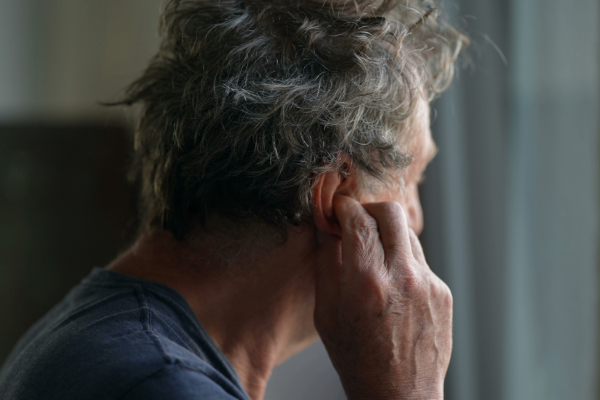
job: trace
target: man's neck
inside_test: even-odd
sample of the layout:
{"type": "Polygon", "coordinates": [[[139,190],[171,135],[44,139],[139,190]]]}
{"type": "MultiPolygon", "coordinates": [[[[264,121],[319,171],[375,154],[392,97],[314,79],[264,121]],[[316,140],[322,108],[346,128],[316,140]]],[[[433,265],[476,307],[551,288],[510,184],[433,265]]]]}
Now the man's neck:
{"type": "Polygon", "coordinates": [[[233,365],[250,397],[255,400],[263,399],[267,382],[274,367],[315,340],[317,335],[312,322],[314,303],[314,280],[312,264],[312,254],[315,247],[314,236],[310,228],[300,228],[292,232],[284,244],[258,245],[216,236],[203,235],[197,239],[178,242],[169,233],[155,230],[141,236],[134,246],[112,263],[108,268],[124,274],[165,284],[179,292],[187,301],[203,326],[233,365]]]}

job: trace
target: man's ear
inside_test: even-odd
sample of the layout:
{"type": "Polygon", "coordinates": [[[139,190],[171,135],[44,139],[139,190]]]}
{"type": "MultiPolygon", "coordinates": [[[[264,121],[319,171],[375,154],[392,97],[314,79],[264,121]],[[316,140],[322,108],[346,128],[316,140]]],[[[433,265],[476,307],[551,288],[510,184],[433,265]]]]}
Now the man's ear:
{"type": "Polygon", "coordinates": [[[339,170],[326,171],[318,176],[312,190],[312,213],[315,225],[320,231],[341,237],[341,228],[333,209],[333,199],[335,195],[349,195],[349,192],[353,186],[350,182],[358,178],[354,175],[350,157],[344,153],[338,155],[341,167],[339,170]]]}

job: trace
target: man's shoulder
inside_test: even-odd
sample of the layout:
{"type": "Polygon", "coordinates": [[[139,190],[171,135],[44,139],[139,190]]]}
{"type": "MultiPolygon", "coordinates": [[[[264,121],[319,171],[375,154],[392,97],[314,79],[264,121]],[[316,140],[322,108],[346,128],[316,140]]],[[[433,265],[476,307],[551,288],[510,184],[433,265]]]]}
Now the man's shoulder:
{"type": "Polygon", "coordinates": [[[151,391],[156,397],[143,396],[150,399],[169,398],[186,398],[186,392],[198,391],[215,392],[212,398],[220,399],[219,391],[225,395],[230,391],[236,392],[235,386],[203,359],[184,329],[178,327],[177,316],[170,315],[149,298],[151,294],[143,286],[104,282],[96,280],[77,287],[23,337],[4,366],[0,375],[0,397],[15,399],[59,398],[64,399],[76,398],[97,399],[143,398],[137,394],[151,391]],[[161,390],[170,392],[169,396],[160,397],[161,390]]]}
{"type": "MultiPolygon", "coordinates": [[[[110,349],[97,357],[87,357],[82,354],[79,362],[66,366],[64,362],[57,364],[44,359],[38,359],[36,365],[29,364],[23,365],[15,364],[13,369],[0,384],[0,398],[36,400],[41,399],[48,400],[57,399],[66,400],[84,399],[93,400],[122,399],[126,400],[143,399],[153,400],[166,399],[177,399],[246,400],[245,396],[235,385],[202,361],[176,360],[165,360],[152,355],[143,355],[145,349],[150,351],[151,347],[138,347],[133,351],[122,351],[120,355],[110,349]]],[[[92,347],[89,352],[97,352],[92,347]]]]}
{"type": "Polygon", "coordinates": [[[185,400],[190,399],[233,400],[247,399],[231,383],[214,374],[208,374],[204,368],[199,368],[181,363],[174,363],[168,364],[159,370],[143,379],[139,382],[131,387],[122,397],[123,400],[159,400],[175,398],[185,400]]]}

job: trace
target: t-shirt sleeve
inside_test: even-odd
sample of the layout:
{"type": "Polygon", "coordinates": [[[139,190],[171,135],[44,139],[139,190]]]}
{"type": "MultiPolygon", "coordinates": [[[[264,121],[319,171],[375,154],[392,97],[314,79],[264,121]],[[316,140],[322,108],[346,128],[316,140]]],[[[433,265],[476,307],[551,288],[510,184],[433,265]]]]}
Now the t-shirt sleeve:
{"type": "Polygon", "coordinates": [[[225,388],[201,372],[187,368],[178,364],[172,364],[166,366],[156,373],[143,380],[130,389],[122,398],[122,400],[169,400],[173,399],[182,400],[239,400],[240,398],[227,392],[225,388]]]}

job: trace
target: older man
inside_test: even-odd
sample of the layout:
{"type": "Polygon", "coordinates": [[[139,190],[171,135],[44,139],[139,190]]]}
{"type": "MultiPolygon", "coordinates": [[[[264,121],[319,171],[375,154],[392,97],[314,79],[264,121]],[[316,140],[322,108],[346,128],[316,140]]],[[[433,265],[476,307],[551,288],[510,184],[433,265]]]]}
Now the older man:
{"type": "Polygon", "coordinates": [[[388,1],[190,0],[169,2],[162,18],[163,45],[142,76],[129,87],[124,104],[141,103],[140,123],[135,136],[131,175],[140,186],[142,228],[136,243],[105,269],[96,269],[21,339],[0,374],[0,398],[14,399],[262,399],[272,368],[321,337],[350,399],[443,399],[443,382],[451,354],[452,297],[447,287],[428,268],[416,235],[423,227],[417,187],[426,166],[436,152],[429,128],[429,102],[451,82],[454,61],[466,39],[440,19],[434,5],[417,0],[388,1]]]}

